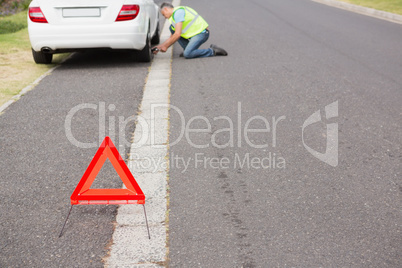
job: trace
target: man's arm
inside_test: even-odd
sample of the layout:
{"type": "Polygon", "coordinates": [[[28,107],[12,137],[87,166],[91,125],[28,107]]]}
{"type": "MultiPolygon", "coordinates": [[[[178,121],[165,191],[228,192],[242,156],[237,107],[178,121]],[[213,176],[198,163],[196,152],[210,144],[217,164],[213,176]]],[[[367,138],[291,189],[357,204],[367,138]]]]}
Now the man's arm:
{"type": "MultiPolygon", "coordinates": [[[[166,52],[168,48],[181,38],[181,34],[183,22],[177,22],[175,26],[175,33],[168,38],[164,43],[157,46],[155,47],[160,50],[159,51],[164,52],[166,52]]],[[[155,50],[154,54],[156,54],[159,52],[155,50]]]]}

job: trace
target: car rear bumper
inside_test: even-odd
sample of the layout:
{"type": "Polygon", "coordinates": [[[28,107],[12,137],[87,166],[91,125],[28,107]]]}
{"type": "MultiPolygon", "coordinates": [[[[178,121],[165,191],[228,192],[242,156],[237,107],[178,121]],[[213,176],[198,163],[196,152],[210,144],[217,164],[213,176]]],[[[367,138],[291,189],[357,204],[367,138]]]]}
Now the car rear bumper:
{"type": "Polygon", "coordinates": [[[40,51],[44,48],[49,48],[54,51],[61,50],[68,50],[92,48],[130,49],[138,50],[142,50],[145,45],[147,31],[143,27],[127,22],[119,22],[112,25],[90,25],[86,26],[76,25],[54,25],[35,23],[29,23],[29,36],[32,47],[35,51],[40,51]]]}

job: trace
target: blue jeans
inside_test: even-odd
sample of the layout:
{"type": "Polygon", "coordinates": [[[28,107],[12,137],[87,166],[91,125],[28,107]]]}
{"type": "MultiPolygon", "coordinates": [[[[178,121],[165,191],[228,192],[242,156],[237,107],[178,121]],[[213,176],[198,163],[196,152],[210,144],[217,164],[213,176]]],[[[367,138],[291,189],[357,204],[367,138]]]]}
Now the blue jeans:
{"type": "MultiPolygon", "coordinates": [[[[194,36],[189,39],[186,39],[182,37],[178,40],[179,43],[184,50],[183,55],[186,59],[196,58],[203,57],[209,57],[214,56],[214,52],[211,48],[205,49],[199,49],[200,46],[208,40],[209,36],[209,31],[207,30],[204,32],[194,36]]],[[[174,32],[172,28],[170,28],[171,33],[173,34],[174,32]]]]}

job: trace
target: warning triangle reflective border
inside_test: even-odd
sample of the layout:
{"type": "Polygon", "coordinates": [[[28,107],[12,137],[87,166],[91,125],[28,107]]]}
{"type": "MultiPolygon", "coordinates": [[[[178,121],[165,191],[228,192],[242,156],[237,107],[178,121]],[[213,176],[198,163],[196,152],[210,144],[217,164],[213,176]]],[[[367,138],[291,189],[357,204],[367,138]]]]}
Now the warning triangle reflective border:
{"type": "Polygon", "coordinates": [[[145,204],[145,196],[126,164],[120,155],[118,151],[109,137],[105,137],[105,138],[84,174],[70,198],[72,205],[108,204],[145,204]],[[109,159],[127,189],[90,189],[91,186],[106,160],[109,159]]]}

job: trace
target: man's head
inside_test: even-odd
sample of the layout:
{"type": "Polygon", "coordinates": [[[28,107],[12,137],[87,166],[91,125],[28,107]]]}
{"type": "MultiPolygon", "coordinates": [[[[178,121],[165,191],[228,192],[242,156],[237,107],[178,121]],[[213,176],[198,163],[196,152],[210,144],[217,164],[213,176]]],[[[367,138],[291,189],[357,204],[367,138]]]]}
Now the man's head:
{"type": "Polygon", "coordinates": [[[168,19],[172,16],[174,8],[174,6],[172,4],[168,3],[164,2],[166,3],[162,3],[160,8],[161,10],[161,14],[167,19],[168,19]]]}

